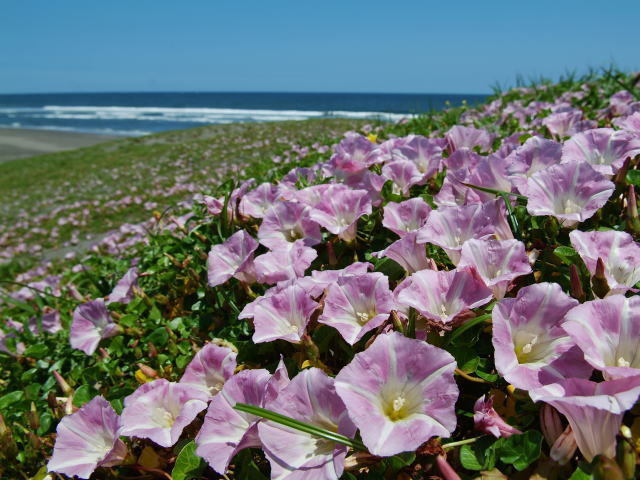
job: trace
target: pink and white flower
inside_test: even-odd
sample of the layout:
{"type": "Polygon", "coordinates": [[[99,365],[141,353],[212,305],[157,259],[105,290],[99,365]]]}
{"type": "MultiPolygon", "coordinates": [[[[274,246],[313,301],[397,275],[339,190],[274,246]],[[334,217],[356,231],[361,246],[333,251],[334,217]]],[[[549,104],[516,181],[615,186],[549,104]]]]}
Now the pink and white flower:
{"type": "Polygon", "coordinates": [[[88,355],[92,355],[95,351],[100,341],[100,340],[117,335],[121,330],[119,326],[113,321],[103,299],[99,298],[80,305],[74,311],[70,334],[70,343],[73,348],[81,350],[88,355]]]}
{"type": "Polygon", "coordinates": [[[208,284],[213,287],[224,283],[232,277],[246,283],[253,283],[255,280],[255,272],[253,262],[253,256],[254,252],[258,247],[258,242],[244,230],[240,230],[227,239],[224,243],[213,246],[208,255],[207,263],[208,279],[208,284]]]}
{"type": "Polygon", "coordinates": [[[273,284],[282,281],[290,280],[304,276],[305,272],[309,267],[318,254],[315,249],[305,246],[303,240],[298,240],[292,243],[286,243],[278,245],[273,250],[255,258],[254,265],[257,278],[262,283],[273,284]]]}
{"type": "Polygon", "coordinates": [[[190,385],[201,389],[207,392],[210,396],[214,396],[220,391],[227,380],[232,377],[235,369],[237,365],[236,360],[237,353],[230,348],[217,345],[214,343],[208,343],[197,353],[187,367],[179,383],[190,385]]]}
{"type": "Polygon", "coordinates": [[[368,193],[364,190],[341,189],[337,191],[333,191],[311,209],[310,214],[310,218],[328,230],[332,233],[337,235],[345,241],[349,242],[355,239],[358,219],[362,216],[371,213],[372,209],[371,201],[368,193]]]}
{"type": "Polygon", "coordinates": [[[310,218],[310,208],[300,203],[286,202],[282,201],[274,204],[264,215],[262,223],[258,231],[258,238],[261,243],[270,249],[274,249],[283,244],[292,243],[298,240],[302,240],[305,246],[312,246],[320,243],[322,238],[319,225],[310,218]]]}
{"type": "Polygon", "coordinates": [[[383,218],[382,225],[395,233],[401,237],[420,228],[425,224],[432,209],[422,198],[416,197],[399,203],[389,202],[383,209],[384,214],[383,218]]]}

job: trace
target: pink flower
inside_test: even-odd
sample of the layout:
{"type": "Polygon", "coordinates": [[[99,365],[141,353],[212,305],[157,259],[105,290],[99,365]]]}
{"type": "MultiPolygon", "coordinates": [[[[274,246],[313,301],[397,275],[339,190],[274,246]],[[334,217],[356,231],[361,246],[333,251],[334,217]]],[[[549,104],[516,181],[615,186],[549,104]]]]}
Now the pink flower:
{"type": "MultiPolygon", "coordinates": [[[[273,422],[263,421],[258,424],[258,430],[263,449],[271,465],[271,479],[325,479],[337,480],[343,473],[347,447],[328,440],[307,434],[273,422]]],[[[271,410],[304,422],[350,437],[355,435],[356,428],[348,416],[344,403],[336,393],[333,379],[317,368],[311,368],[302,371],[281,391],[275,400],[267,406],[271,410]]]]}
{"type": "Polygon", "coordinates": [[[369,155],[376,146],[365,137],[350,131],[341,142],[336,146],[335,153],[331,158],[330,165],[337,170],[348,173],[356,173],[366,169],[373,164],[374,158],[369,155]]]}
{"type": "Polygon", "coordinates": [[[88,355],[92,355],[95,351],[101,339],[109,338],[116,335],[120,332],[120,328],[112,319],[103,299],[101,298],[79,305],[74,311],[70,334],[70,343],[73,348],[81,350],[88,355]]]}
{"type": "Polygon", "coordinates": [[[575,134],[563,144],[562,163],[571,162],[587,162],[597,171],[603,175],[613,175],[621,168],[627,158],[633,158],[640,153],[640,138],[627,131],[618,131],[608,128],[599,128],[575,134]]]}
{"type": "Polygon", "coordinates": [[[624,118],[615,119],[613,122],[616,126],[623,130],[625,130],[635,134],[637,136],[640,132],[640,111],[638,111],[624,118]]]}
{"type": "Polygon", "coordinates": [[[216,216],[221,213],[224,206],[224,198],[215,198],[211,196],[205,195],[203,198],[202,203],[206,206],[207,210],[211,215],[216,216]]]}
{"type": "Polygon", "coordinates": [[[226,381],[232,377],[237,365],[236,360],[236,352],[227,347],[220,346],[213,343],[207,343],[194,357],[187,367],[179,383],[185,384],[197,387],[207,392],[210,396],[214,396],[219,392],[226,381]]]}
{"type": "Polygon", "coordinates": [[[127,271],[127,273],[118,281],[111,294],[110,294],[106,303],[108,304],[116,302],[127,304],[134,298],[134,291],[138,286],[138,271],[135,266],[127,271]]]}
{"type": "Polygon", "coordinates": [[[515,278],[527,274],[532,271],[524,244],[517,240],[469,239],[462,246],[461,257],[458,267],[470,266],[475,268],[485,285],[491,288],[496,299],[502,299],[509,286],[515,278]]]}
{"type": "Polygon", "coordinates": [[[527,180],[534,174],[552,165],[560,163],[562,152],[562,145],[558,142],[540,137],[536,136],[530,138],[520,147],[507,157],[508,163],[507,162],[506,172],[512,184],[521,192],[526,186],[527,180]]]}
{"type": "Polygon", "coordinates": [[[353,345],[368,332],[377,327],[387,320],[393,307],[393,297],[388,285],[388,278],[380,272],[340,277],[336,282],[329,285],[327,294],[324,300],[324,310],[318,321],[337,329],[348,344],[353,345]]]}
{"type": "Polygon", "coordinates": [[[209,253],[207,261],[208,279],[208,284],[213,287],[224,283],[232,277],[234,277],[246,283],[253,283],[255,280],[255,272],[253,262],[253,253],[258,247],[258,242],[244,230],[240,230],[227,239],[224,243],[213,246],[209,253]]]}
{"type": "Polygon", "coordinates": [[[309,217],[310,208],[299,203],[285,202],[276,202],[264,215],[263,220],[258,232],[258,237],[261,243],[270,249],[274,249],[283,244],[295,242],[297,240],[302,240],[305,246],[312,246],[321,242],[321,235],[319,225],[309,217]]]}
{"type": "Polygon", "coordinates": [[[420,314],[429,319],[446,324],[451,322],[461,314],[488,303],[492,297],[492,292],[484,284],[473,268],[460,268],[449,271],[423,270],[413,274],[401,283],[396,289],[396,297],[399,304],[415,308],[420,314]]]}
{"type": "Polygon", "coordinates": [[[403,138],[403,141],[398,144],[396,150],[406,159],[414,163],[423,177],[421,184],[441,170],[442,156],[443,151],[446,146],[446,140],[439,138],[429,138],[418,135],[410,135],[403,138]]]}
{"type": "Polygon", "coordinates": [[[253,314],[255,330],[252,339],[254,343],[268,342],[280,339],[295,343],[300,342],[312,314],[319,304],[312,300],[304,289],[294,284],[283,289],[279,292],[265,298],[257,303],[253,310],[253,314]]]}
{"type": "Polygon", "coordinates": [[[265,283],[272,284],[280,281],[289,280],[304,276],[305,272],[317,256],[317,252],[313,248],[305,246],[303,240],[298,240],[292,243],[285,243],[278,246],[272,251],[256,257],[254,261],[255,270],[257,277],[261,283],[265,283]]]}
{"type": "Polygon", "coordinates": [[[406,160],[395,160],[395,161],[385,164],[382,169],[382,176],[386,179],[393,181],[393,193],[400,194],[406,197],[409,196],[409,191],[411,187],[420,183],[424,180],[424,176],[413,162],[406,160]]]}
{"type": "Polygon", "coordinates": [[[396,332],[381,335],[364,351],[355,355],[354,359],[340,371],[336,378],[336,391],[343,401],[351,419],[360,431],[363,442],[373,455],[390,456],[405,451],[412,451],[434,436],[447,437],[456,427],[455,403],[458,396],[458,389],[453,376],[455,361],[449,353],[422,341],[408,338],[396,332]]]}
{"type": "Polygon", "coordinates": [[[344,190],[332,191],[319,203],[310,211],[310,218],[328,230],[332,233],[349,242],[355,239],[358,219],[365,214],[370,214],[372,210],[371,201],[368,194],[365,190],[356,190],[346,189],[344,190]]]}
{"type": "Polygon", "coordinates": [[[417,243],[417,232],[415,231],[404,235],[401,239],[397,240],[384,250],[372,253],[372,256],[379,258],[387,257],[393,260],[405,269],[409,274],[426,269],[435,269],[435,264],[432,259],[426,258],[426,249],[424,245],[417,243]]]}
{"type": "Polygon", "coordinates": [[[628,233],[615,231],[596,231],[584,232],[575,230],[570,233],[570,242],[581,257],[592,276],[596,274],[597,259],[602,259],[605,269],[604,274],[610,289],[608,295],[624,293],[633,288],[640,280],[640,247],[628,233]]]}
{"type": "Polygon", "coordinates": [[[239,210],[243,216],[247,216],[255,218],[263,218],[265,213],[276,201],[278,197],[280,188],[279,190],[278,186],[268,183],[263,183],[253,190],[249,192],[240,199],[239,210]]]}
{"type": "Polygon", "coordinates": [[[486,396],[484,395],[474,403],[474,425],[475,429],[481,432],[493,435],[497,438],[504,437],[506,438],[514,434],[520,434],[522,432],[504,421],[497,412],[493,409],[493,400],[491,397],[485,400],[486,396]]]}
{"type": "Polygon", "coordinates": [[[525,194],[528,198],[527,211],[534,216],[551,215],[558,219],[565,227],[570,227],[591,217],[605,204],[614,191],[614,184],[592,168],[587,162],[573,162],[552,166],[533,175],[527,182],[525,194]]]}
{"type": "Polygon", "coordinates": [[[98,466],[109,467],[119,465],[127,455],[127,446],[119,439],[120,431],[120,418],[108,402],[101,396],[97,396],[73,414],[63,418],[57,426],[57,436],[53,454],[47,465],[48,471],[61,473],[71,477],[76,476],[87,480],[98,466]]]}
{"type": "Polygon", "coordinates": [[[614,379],[640,375],[640,297],[636,296],[627,298],[622,295],[614,295],[601,299],[593,300],[577,306],[569,311],[562,326],[584,353],[585,360],[595,368],[603,372],[605,379],[614,379]]]}
{"type": "Polygon", "coordinates": [[[167,448],[173,446],[181,436],[183,429],[193,421],[200,411],[206,409],[209,398],[209,394],[201,389],[182,383],[170,382],[164,379],[158,379],[140,386],[134,393],[125,398],[122,416],[122,426],[121,435],[149,439],[161,446],[167,448]]]}
{"type": "Polygon", "coordinates": [[[450,153],[462,149],[468,149],[470,150],[477,146],[483,151],[490,151],[493,141],[493,136],[489,134],[486,130],[478,129],[471,127],[466,127],[458,125],[455,125],[444,135],[448,143],[450,153]]]}
{"type": "Polygon", "coordinates": [[[504,298],[493,308],[493,344],[495,351],[495,365],[500,375],[517,388],[529,390],[568,376],[581,377],[588,377],[593,369],[582,359],[582,353],[561,326],[565,314],[579,303],[563,292],[559,285],[552,283],[539,283],[522,288],[515,298],[504,298]]]}
{"type": "Polygon", "coordinates": [[[402,237],[408,233],[418,230],[425,224],[432,209],[422,198],[417,197],[398,203],[390,202],[383,208],[384,214],[382,225],[402,237]]]}
{"type": "Polygon", "coordinates": [[[607,381],[599,383],[577,378],[571,378],[530,391],[531,398],[536,402],[541,401],[550,404],[566,416],[573,431],[578,447],[585,458],[589,463],[596,455],[601,454],[611,458],[615,458],[616,436],[621,426],[624,413],[633,407],[640,394],[640,375],[623,379],[607,381]]]}

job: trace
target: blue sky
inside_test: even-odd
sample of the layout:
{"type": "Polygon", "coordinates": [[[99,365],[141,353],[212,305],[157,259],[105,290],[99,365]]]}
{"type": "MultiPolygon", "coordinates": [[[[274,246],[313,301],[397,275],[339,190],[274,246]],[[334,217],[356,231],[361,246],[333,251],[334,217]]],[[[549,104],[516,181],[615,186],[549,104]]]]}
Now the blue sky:
{"type": "Polygon", "coordinates": [[[183,1],[141,0],[78,1],[74,0],[3,0],[0,18],[0,93],[127,91],[292,91],[429,93],[488,93],[494,83],[513,84],[517,75],[557,77],[568,70],[584,71],[588,66],[604,66],[614,62],[624,70],[640,70],[637,29],[640,7],[639,0],[622,0],[615,2],[562,0],[526,2],[504,1],[369,1],[187,0],[183,1]]]}

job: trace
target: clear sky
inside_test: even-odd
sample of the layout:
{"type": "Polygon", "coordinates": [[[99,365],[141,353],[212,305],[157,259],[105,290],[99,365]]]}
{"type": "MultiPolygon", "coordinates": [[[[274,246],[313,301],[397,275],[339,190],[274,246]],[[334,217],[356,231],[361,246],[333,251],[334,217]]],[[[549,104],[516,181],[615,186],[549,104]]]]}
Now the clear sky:
{"type": "Polygon", "coordinates": [[[0,93],[128,91],[264,91],[446,93],[489,93],[493,84],[513,84],[517,75],[556,77],[569,70],[585,71],[588,66],[601,67],[613,62],[625,70],[640,70],[639,0],[599,1],[588,0],[484,1],[450,0],[446,1],[254,0],[2,0],[0,7],[0,93]]]}

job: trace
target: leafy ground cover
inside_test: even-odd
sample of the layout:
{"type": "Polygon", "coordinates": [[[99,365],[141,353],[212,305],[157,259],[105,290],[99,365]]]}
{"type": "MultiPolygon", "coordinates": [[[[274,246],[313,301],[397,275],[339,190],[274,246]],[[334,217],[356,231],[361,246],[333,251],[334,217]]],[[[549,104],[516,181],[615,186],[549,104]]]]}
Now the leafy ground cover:
{"type": "MultiPolygon", "coordinates": [[[[8,478],[76,475],[82,478],[437,478],[634,478],[640,435],[640,384],[639,221],[634,188],[639,185],[640,105],[637,77],[611,71],[505,91],[478,108],[461,107],[391,125],[352,125],[342,137],[337,123],[304,123],[304,138],[290,136],[294,124],[265,127],[233,126],[214,137],[178,145],[152,137],[134,154],[164,157],[157,165],[118,159],[118,147],[100,146],[101,170],[89,176],[69,168],[70,193],[52,179],[35,205],[25,205],[18,190],[3,211],[12,227],[5,227],[6,274],[20,273],[3,288],[3,329],[0,358],[1,473],[8,478]],[[45,250],[63,248],[75,233],[105,232],[96,217],[114,190],[155,205],[137,210],[114,209],[111,226],[121,225],[88,253],[27,268],[15,258],[19,234],[38,228],[31,217],[39,210],[42,232],[24,240],[45,250]],[[60,241],[50,232],[62,218],[80,221],[59,232],[60,241]],[[209,162],[228,148],[238,161],[209,162]],[[265,142],[277,142],[278,147],[265,156],[265,142]],[[62,217],[42,211],[61,205],[62,217]],[[166,212],[167,198],[181,203],[166,212]],[[247,142],[253,127],[263,133],[247,142]],[[74,216],[76,202],[85,217],[74,216]],[[218,152],[200,160],[207,149],[218,152]],[[111,168],[118,161],[131,168],[111,168]]],[[[60,155],[50,165],[67,161],[60,155]]]]}

